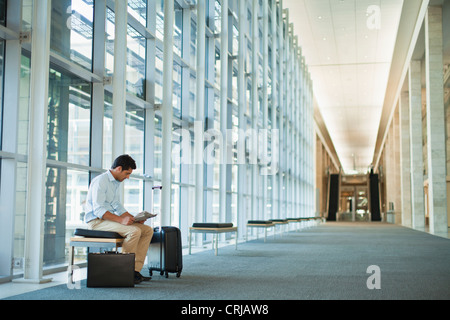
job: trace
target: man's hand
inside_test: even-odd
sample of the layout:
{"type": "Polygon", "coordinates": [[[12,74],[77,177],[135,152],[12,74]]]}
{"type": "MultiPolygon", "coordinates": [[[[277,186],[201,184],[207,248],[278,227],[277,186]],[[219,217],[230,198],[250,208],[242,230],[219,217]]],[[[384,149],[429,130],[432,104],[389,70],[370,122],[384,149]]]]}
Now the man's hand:
{"type": "Polygon", "coordinates": [[[126,225],[132,225],[134,222],[134,217],[130,214],[127,212],[123,214],[120,217],[122,221],[121,220],[121,224],[126,225]]]}
{"type": "Polygon", "coordinates": [[[126,212],[120,216],[114,214],[109,212],[107,212],[103,215],[102,219],[105,220],[113,221],[119,223],[123,225],[131,225],[135,222],[133,216],[127,212],[126,212]]]}

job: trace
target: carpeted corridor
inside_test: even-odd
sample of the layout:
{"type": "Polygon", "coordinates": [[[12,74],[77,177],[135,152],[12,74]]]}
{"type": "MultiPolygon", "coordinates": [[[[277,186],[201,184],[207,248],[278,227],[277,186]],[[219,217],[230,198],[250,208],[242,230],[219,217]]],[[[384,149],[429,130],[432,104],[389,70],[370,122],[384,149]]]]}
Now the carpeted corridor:
{"type": "Polygon", "coordinates": [[[97,299],[166,300],[347,300],[351,299],[376,300],[395,300],[399,299],[430,300],[450,299],[450,240],[399,226],[381,223],[339,223],[327,222],[316,227],[295,232],[286,233],[282,236],[269,236],[266,243],[261,239],[239,244],[237,252],[233,245],[219,248],[219,256],[214,256],[212,249],[185,256],[183,262],[184,266],[180,279],[172,275],[167,279],[156,274],[150,282],[138,285],[134,288],[118,289],[101,289],[87,288],[84,280],[81,284],[81,289],[68,289],[66,284],[7,298],[13,300],[27,299],[50,300],[93,300],[97,299]],[[379,278],[376,279],[381,289],[368,289],[367,282],[372,273],[366,273],[369,266],[379,266],[379,278]]]}

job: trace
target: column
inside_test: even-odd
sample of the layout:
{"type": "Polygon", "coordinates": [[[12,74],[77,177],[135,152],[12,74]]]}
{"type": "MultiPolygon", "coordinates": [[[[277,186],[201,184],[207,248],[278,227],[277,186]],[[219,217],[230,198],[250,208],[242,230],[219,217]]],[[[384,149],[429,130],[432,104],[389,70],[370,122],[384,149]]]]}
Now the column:
{"type": "Polygon", "coordinates": [[[260,210],[258,210],[258,173],[257,150],[257,137],[256,133],[258,128],[259,106],[258,79],[259,81],[259,57],[258,53],[259,41],[259,19],[258,15],[259,9],[259,0],[253,0],[252,3],[252,57],[251,95],[252,107],[252,114],[251,118],[252,128],[251,142],[250,161],[252,176],[252,192],[251,196],[252,208],[252,213],[251,215],[252,219],[263,219],[260,215],[260,210]]]}
{"type": "Polygon", "coordinates": [[[401,185],[402,220],[402,225],[408,227],[412,227],[411,206],[411,172],[410,141],[410,131],[409,98],[409,92],[403,92],[401,93],[399,110],[400,114],[400,151],[401,185]]]}
{"type": "Polygon", "coordinates": [[[393,118],[393,136],[394,152],[393,156],[394,162],[394,173],[393,171],[394,179],[394,188],[395,218],[395,224],[402,224],[402,212],[401,183],[401,150],[400,127],[400,117],[399,113],[400,106],[398,102],[393,118]]]}
{"type": "MultiPolygon", "coordinates": [[[[394,172],[395,168],[394,168],[393,145],[393,123],[391,122],[388,129],[388,133],[385,144],[385,153],[386,157],[385,162],[386,190],[386,212],[392,210],[390,203],[394,203],[393,196],[395,192],[394,190],[395,186],[394,179],[394,172]]],[[[396,209],[394,206],[394,210],[396,209]]]]}
{"type": "Polygon", "coordinates": [[[162,186],[161,221],[162,225],[171,225],[171,198],[172,190],[171,186],[172,180],[172,160],[171,156],[172,148],[172,144],[173,94],[173,44],[174,22],[174,0],[164,1],[164,41],[163,80],[163,99],[161,113],[162,111],[162,186]]]}
{"type": "MultiPolygon", "coordinates": [[[[272,130],[278,129],[277,118],[277,110],[279,107],[277,95],[277,87],[276,85],[279,71],[277,68],[277,54],[278,46],[277,25],[276,20],[277,22],[277,5],[276,0],[272,0],[271,5],[271,17],[272,21],[270,34],[272,35],[272,54],[271,58],[272,80],[272,92],[271,99],[272,111],[271,116],[272,130]]],[[[272,185],[271,196],[272,200],[271,205],[272,218],[278,217],[278,201],[274,201],[277,199],[279,180],[277,178],[278,169],[278,165],[279,158],[272,157],[272,170],[274,170],[272,173],[272,185]]],[[[277,144],[279,147],[279,141],[275,141],[271,140],[271,149],[273,153],[277,144]]]]}
{"type": "MultiPolygon", "coordinates": [[[[263,36],[262,40],[263,46],[263,77],[262,92],[263,98],[261,107],[262,107],[263,122],[262,123],[262,129],[268,129],[268,82],[269,76],[268,72],[269,60],[269,46],[268,37],[269,31],[268,0],[263,0],[262,8],[263,14],[263,36]]],[[[267,200],[268,193],[267,188],[268,180],[267,176],[270,172],[267,164],[263,164],[263,166],[261,169],[262,195],[262,206],[261,210],[263,219],[268,219],[267,213],[267,209],[268,199],[267,200]]],[[[269,146],[268,145],[268,135],[265,135],[263,139],[262,144],[257,147],[261,148],[263,149],[259,151],[259,155],[268,155],[267,151],[269,146]]],[[[272,213],[270,218],[274,217],[272,213]]]]}
{"type": "Polygon", "coordinates": [[[431,233],[448,233],[447,220],[446,173],[446,164],[445,123],[443,80],[443,53],[442,18],[442,8],[438,7],[430,6],[425,17],[425,57],[427,116],[427,138],[428,146],[427,150],[428,160],[429,198],[429,224],[431,233]]]}
{"type": "Polygon", "coordinates": [[[284,134],[284,101],[285,97],[284,86],[284,76],[285,72],[284,55],[284,49],[283,22],[284,24],[283,15],[283,1],[281,0],[278,3],[278,43],[277,41],[278,49],[278,59],[279,63],[278,78],[279,85],[278,98],[278,102],[279,132],[280,137],[279,150],[279,155],[278,188],[278,214],[273,216],[276,218],[283,218],[286,209],[283,201],[285,199],[283,190],[285,186],[284,183],[283,174],[285,170],[284,161],[284,149],[285,145],[284,134]]]}
{"type": "Polygon", "coordinates": [[[222,135],[222,148],[220,151],[220,161],[219,166],[220,170],[219,203],[219,217],[223,222],[226,217],[227,205],[226,206],[227,192],[227,156],[228,152],[227,131],[228,98],[228,18],[228,0],[222,0],[221,13],[220,56],[221,71],[220,72],[220,128],[222,135]]]}
{"type": "Polygon", "coordinates": [[[410,106],[409,110],[410,126],[410,133],[411,189],[411,218],[412,228],[423,231],[425,227],[424,195],[423,184],[424,186],[423,170],[422,135],[422,106],[421,71],[421,61],[415,60],[410,62],[409,75],[409,102],[410,106]]]}
{"type": "Polygon", "coordinates": [[[112,154],[111,165],[115,158],[124,153],[125,141],[125,123],[126,101],[126,76],[127,54],[125,48],[127,48],[127,1],[116,0],[114,9],[115,11],[115,22],[114,59],[113,92],[113,114],[112,137],[112,154]]]}
{"type": "MultiPolygon", "coordinates": [[[[238,3],[238,19],[239,25],[238,46],[239,44],[238,53],[238,75],[237,79],[238,85],[238,102],[239,110],[238,108],[239,130],[245,131],[247,126],[246,123],[245,113],[246,103],[245,59],[246,50],[245,37],[245,32],[247,29],[247,0],[240,0],[238,3]]],[[[245,152],[245,144],[240,141],[237,152],[238,160],[238,183],[237,190],[238,204],[237,217],[238,225],[242,226],[238,234],[244,235],[247,221],[247,213],[245,209],[245,196],[244,196],[246,185],[245,180],[247,168],[246,169],[245,152]]]]}
{"type": "MultiPolygon", "coordinates": [[[[99,168],[103,168],[103,135],[104,101],[104,87],[103,82],[92,83],[92,97],[91,120],[93,124],[91,134],[91,144],[90,163],[92,167],[99,168]]],[[[98,1],[95,1],[94,6],[95,13],[94,18],[94,30],[93,69],[93,73],[97,75],[100,79],[104,79],[105,61],[105,41],[106,35],[105,30],[106,8],[106,4],[105,0],[98,1]]],[[[110,159],[107,159],[107,165],[111,165],[110,159]]],[[[91,179],[93,178],[94,174],[91,174],[91,179]]]]}
{"type": "MultiPolygon", "coordinates": [[[[146,80],[147,84],[145,89],[146,91],[146,100],[152,107],[145,110],[145,123],[144,170],[145,168],[144,175],[146,178],[144,181],[144,210],[152,212],[154,207],[153,190],[154,183],[151,177],[154,177],[154,167],[155,163],[154,159],[155,145],[154,137],[155,133],[155,93],[156,73],[155,68],[156,56],[155,39],[151,37],[146,39],[147,46],[146,55],[146,80]]],[[[153,1],[148,1],[147,6],[147,28],[152,34],[156,34],[156,3],[153,1]]]]}
{"type": "Polygon", "coordinates": [[[23,281],[37,283],[49,282],[49,279],[43,279],[44,222],[45,208],[46,157],[47,138],[48,93],[50,40],[51,8],[51,0],[34,1],[33,12],[33,25],[31,65],[32,70],[30,78],[30,110],[29,139],[27,185],[27,208],[25,246],[25,256],[24,277],[23,281]]]}
{"type": "MultiPolygon", "coordinates": [[[[4,67],[4,77],[9,80],[4,83],[4,94],[3,98],[5,102],[3,110],[3,119],[8,120],[3,122],[3,132],[8,134],[3,134],[2,151],[14,154],[17,152],[19,125],[19,111],[17,106],[19,105],[20,74],[21,70],[21,47],[19,36],[21,25],[22,1],[15,1],[8,4],[8,16],[7,27],[15,32],[15,38],[6,41],[5,56],[7,60],[4,67]]],[[[14,257],[14,223],[16,211],[16,185],[17,161],[14,157],[9,158],[3,157],[0,162],[1,181],[0,188],[0,205],[2,218],[0,225],[0,242],[2,245],[0,248],[0,276],[12,277],[12,261],[14,257]]]]}
{"type": "Polygon", "coordinates": [[[203,154],[203,136],[205,113],[205,46],[206,8],[205,0],[198,0],[197,5],[197,29],[196,74],[196,98],[197,102],[196,115],[196,121],[194,130],[195,144],[194,143],[195,151],[196,181],[195,191],[196,199],[195,198],[196,204],[195,221],[202,222],[204,203],[204,177],[203,154]]]}

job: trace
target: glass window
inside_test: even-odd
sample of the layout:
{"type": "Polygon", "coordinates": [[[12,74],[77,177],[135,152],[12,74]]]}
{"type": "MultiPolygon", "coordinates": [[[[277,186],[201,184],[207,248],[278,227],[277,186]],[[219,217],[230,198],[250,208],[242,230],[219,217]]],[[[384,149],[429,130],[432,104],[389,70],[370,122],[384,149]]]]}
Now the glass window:
{"type": "Polygon", "coordinates": [[[180,65],[176,63],[174,63],[173,82],[173,116],[181,119],[182,102],[181,98],[182,90],[182,69],[180,65]]]}
{"type": "MultiPolygon", "coordinates": [[[[26,215],[27,189],[27,163],[17,161],[15,182],[16,180],[16,191],[14,219],[14,259],[23,259],[24,255],[26,215]]],[[[30,76],[30,59],[23,55],[21,58],[20,87],[20,95],[18,115],[18,145],[17,149],[19,154],[28,154],[28,146],[29,98],[30,76]]],[[[13,265],[13,274],[23,273],[23,263],[13,265]]]]}
{"type": "Polygon", "coordinates": [[[142,99],[145,99],[145,78],[146,74],[145,70],[146,62],[146,38],[130,26],[128,26],[127,49],[127,91],[133,94],[142,99]]]}
{"type": "Polygon", "coordinates": [[[165,39],[164,38],[164,0],[155,0],[156,2],[156,37],[161,40],[165,39]]]}
{"type": "Polygon", "coordinates": [[[197,41],[197,27],[196,20],[195,22],[192,18],[191,22],[191,26],[190,45],[190,62],[191,66],[196,66],[196,61],[197,41]]]}
{"type": "Polygon", "coordinates": [[[143,180],[139,179],[129,178],[124,184],[124,206],[130,213],[134,215],[142,211],[143,211],[144,187],[143,180]]]}
{"type": "MultiPolygon", "coordinates": [[[[179,126],[174,124],[173,126],[172,147],[172,160],[176,157],[180,157],[184,156],[182,148],[180,146],[180,145],[183,139],[181,135],[180,129],[181,129],[179,126]],[[174,153],[178,151],[178,154],[174,153]]],[[[172,182],[179,183],[180,183],[180,160],[176,160],[178,161],[172,161],[172,182]]]]}
{"type": "Polygon", "coordinates": [[[215,30],[213,30],[217,33],[220,33],[221,31],[221,5],[219,1],[217,0],[215,1],[214,16],[214,24],[215,30]]]}
{"type": "Polygon", "coordinates": [[[89,166],[90,138],[91,88],[91,84],[84,81],[76,77],[51,69],[50,71],[49,86],[48,127],[48,159],[89,166]]]}
{"type": "Polygon", "coordinates": [[[163,87],[162,89],[163,81],[163,53],[160,49],[156,48],[155,67],[155,103],[160,104],[162,103],[163,93],[163,87]]]}
{"type": "MultiPolygon", "coordinates": [[[[15,202],[14,225],[14,258],[18,258],[22,259],[24,257],[25,245],[26,216],[27,190],[27,163],[18,162],[16,169],[16,197],[15,202]]],[[[23,263],[13,266],[13,273],[15,274],[23,272],[23,263]]]]}
{"type": "MultiPolygon", "coordinates": [[[[126,108],[125,141],[125,153],[129,154],[136,161],[137,169],[132,173],[143,174],[144,170],[144,140],[145,118],[145,110],[128,102],[126,108]]],[[[103,168],[110,168],[112,161],[112,128],[113,124],[112,117],[112,94],[105,90],[104,114],[103,127],[103,168]]]]}
{"type": "Polygon", "coordinates": [[[93,18],[94,12],[93,5],[93,1],[67,0],[52,2],[51,26],[51,49],[66,58],[77,63],[90,71],[92,66],[93,30],[93,18]]]}
{"type": "Polygon", "coordinates": [[[178,54],[181,58],[182,54],[182,46],[183,40],[182,42],[183,21],[183,10],[176,4],[175,10],[174,25],[174,40],[173,38],[174,46],[174,53],[178,54]]]}
{"type": "Polygon", "coordinates": [[[215,70],[215,81],[218,86],[220,86],[221,70],[221,57],[220,46],[220,42],[219,40],[215,40],[215,66],[214,64],[215,70]]]}
{"type": "MultiPolygon", "coordinates": [[[[146,74],[145,70],[146,62],[146,38],[142,35],[129,25],[128,24],[127,33],[127,71],[126,82],[127,92],[133,94],[141,99],[145,99],[145,78],[146,74]]],[[[114,50],[115,28],[114,23],[115,15],[113,11],[107,8],[106,30],[105,57],[105,71],[108,76],[113,76],[114,70],[114,50]]]]}
{"type": "Polygon", "coordinates": [[[190,83],[189,87],[190,91],[189,98],[190,99],[189,106],[189,121],[194,121],[196,118],[197,107],[196,102],[196,89],[197,85],[196,78],[192,75],[190,75],[190,83]]]}
{"type": "Polygon", "coordinates": [[[171,199],[172,197],[171,210],[171,218],[170,216],[171,225],[180,228],[180,188],[179,184],[172,184],[172,192],[171,199]]]}
{"type": "Polygon", "coordinates": [[[18,153],[23,154],[28,154],[28,139],[29,117],[29,110],[30,88],[30,68],[31,62],[30,58],[22,55],[21,60],[20,84],[20,88],[19,92],[20,96],[19,103],[19,109],[18,113],[19,119],[18,128],[18,144],[17,149],[18,153]]]}
{"type": "Polygon", "coordinates": [[[112,158],[112,128],[113,124],[112,117],[112,95],[109,91],[105,91],[104,96],[104,107],[103,130],[103,168],[110,168],[112,164],[113,159],[112,158]]]}
{"type": "Polygon", "coordinates": [[[154,165],[154,180],[161,180],[162,178],[162,121],[161,117],[158,115],[154,117],[155,125],[154,146],[154,159],[153,157],[154,165]]]}
{"type": "Polygon", "coordinates": [[[143,25],[146,26],[147,14],[147,0],[128,0],[128,13],[130,14],[143,25]]]}
{"type": "Polygon", "coordinates": [[[33,12],[32,14],[33,4],[33,0],[22,0],[22,23],[21,27],[22,31],[26,32],[27,31],[31,31],[32,27],[32,20],[33,12]]]}
{"type": "Polygon", "coordinates": [[[125,153],[130,155],[136,162],[138,168],[132,173],[143,174],[144,172],[144,145],[145,111],[141,108],[138,107],[130,103],[127,103],[126,110],[125,138],[125,153]]]}
{"type": "Polygon", "coordinates": [[[114,71],[114,42],[115,36],[114,20],[115,16],[113,11],[108,8],[106,10],[106,14],[105,29],[106,33],[105,38],[106,38],[105,43],[105,72],[108,76],[112,76],[114,71]]]}
{"type": "Polygon", "coordinates": [[[84,216],[83,207],[86,197],[89,184],[89,173],[65,168],[58,168],[49,166],[47,169],[45,212],[44,235],[44,266],[51,266],[60,265],[66,263],[66,254],[69,250],[69,245],[68,241],[76,228],[83,226],[83,222],[84,216]]]}

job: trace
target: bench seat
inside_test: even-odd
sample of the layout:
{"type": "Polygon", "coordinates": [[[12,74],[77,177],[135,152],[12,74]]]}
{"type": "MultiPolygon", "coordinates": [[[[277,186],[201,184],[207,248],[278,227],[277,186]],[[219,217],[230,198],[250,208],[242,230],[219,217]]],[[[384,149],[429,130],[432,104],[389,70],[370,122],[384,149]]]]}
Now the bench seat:
{"type": "Polygon", "coordinates": [[[237,247],[238,237],[237,232],[238,228],[234,227],[232,223],[194,223],[192,227],[189,228],[189,254],[191,254],[191,245],[192,233],[205,233],[205,234],[209,233],[214,234],[214,238],[212,244],[214,250],[215,245],[215,255],[218,256],[218,235],[222,233],[226,233],[233,232],[235,233],[235,247],[237,251],[237,247]]]}
{"type": "MultiPolygon", "coordinates": [[[[248,241],[248,228],[264,228],[264,242],[266,242],[267,236],[267,229],[275,226],[275,224],[273,221],[269,220],[249,220],[247,223],[247,229],[246,238],[248,241]]],[[[275,230],[274,233],[275,235],[275,230]]]]}

